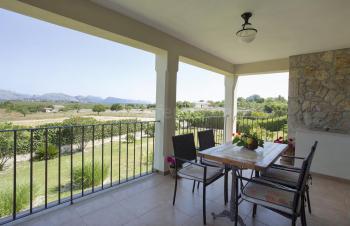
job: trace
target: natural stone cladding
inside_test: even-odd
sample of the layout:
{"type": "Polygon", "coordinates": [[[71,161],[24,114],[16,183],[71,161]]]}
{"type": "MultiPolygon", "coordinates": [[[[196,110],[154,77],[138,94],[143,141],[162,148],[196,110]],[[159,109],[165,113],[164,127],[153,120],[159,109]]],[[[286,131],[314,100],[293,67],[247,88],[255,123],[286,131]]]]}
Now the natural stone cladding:
{"type": "Polygon", "coordinates": [[[289,62],[290,66],[289,71],[289,101],[288,120],[289,136],[294,137],[296,128],[304,128],[320,130],[328,130],[333,132],[346,133],[350,133],[350,48],[316,53],[293,56],[290,57],[289,62]]]}

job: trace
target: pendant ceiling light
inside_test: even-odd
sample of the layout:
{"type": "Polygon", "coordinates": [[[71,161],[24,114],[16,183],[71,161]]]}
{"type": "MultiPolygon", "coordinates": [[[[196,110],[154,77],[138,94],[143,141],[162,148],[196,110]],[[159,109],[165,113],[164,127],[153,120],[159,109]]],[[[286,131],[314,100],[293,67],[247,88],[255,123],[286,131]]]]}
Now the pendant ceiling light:
{"type": "Polygon", "coordinates": [[[241,15],[244,21],[244,24],[242,24],[242,29],[238,30],[236,34],[241,41],[246,43],[250,43],[251,42],[256,38],[257,30],[249,23],[249,19],[252,15],[252,13],[250,12],[246,12],[241,15]]]}

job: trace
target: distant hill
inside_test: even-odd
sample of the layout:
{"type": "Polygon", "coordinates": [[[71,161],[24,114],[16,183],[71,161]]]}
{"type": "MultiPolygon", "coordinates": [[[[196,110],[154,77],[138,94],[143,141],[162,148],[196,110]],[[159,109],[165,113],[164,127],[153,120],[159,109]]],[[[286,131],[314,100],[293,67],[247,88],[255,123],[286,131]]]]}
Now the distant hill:
{"type": "Polygon", "coordinates": [[[5,90],[0,90],[0,101],[41,101],[64,102],[90,103],[109,104],[119,103],[120,104],[148,104],[151,102],[140,100],[124,99],[120,98],[112,97],[103,98],[94,96],[72,96],[62,93],[48,93],[41,95],[35,95],[21,94],[16,92],[5,90]]]}

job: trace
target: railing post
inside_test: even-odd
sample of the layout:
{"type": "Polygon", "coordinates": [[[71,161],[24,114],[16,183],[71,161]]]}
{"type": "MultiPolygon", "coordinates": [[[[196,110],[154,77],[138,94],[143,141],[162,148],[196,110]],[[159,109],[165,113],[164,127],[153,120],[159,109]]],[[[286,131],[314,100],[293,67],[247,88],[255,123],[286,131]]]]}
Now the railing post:
{"type": "Polygon", "coordinates": [[[165,161],[165,157],[172,154],[172,136],[175,135],[175,124],[176,102],[176,85],[178,66],[179,58],[177,55],[167,52],[169,53],[157,54],[156,57],[156,70],[157,74],[156,95],[156,119],[160,123],[156,123],[155,134],[155,141],[154,162],[154,166],[155,170],[159,171],[164,173],[168,171],[168,167],[165,161]]]}

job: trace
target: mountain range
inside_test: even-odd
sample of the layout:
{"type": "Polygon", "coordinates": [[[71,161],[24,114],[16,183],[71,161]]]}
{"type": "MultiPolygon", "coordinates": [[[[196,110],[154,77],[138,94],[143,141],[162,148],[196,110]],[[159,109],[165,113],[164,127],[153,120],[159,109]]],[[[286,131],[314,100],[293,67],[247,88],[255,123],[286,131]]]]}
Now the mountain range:
{"type": "Polygon", "coordinates": [[[111,104],[119,103],[120,104],[148,104],[151,102],[142,100],[124,99],[120,98],[112,97],[103,98],[95,96],[72,96],[62,93],[48,93],[41,95],[33,95],[23,94],[11,91],[5,90],[0,90],[0,101],[10,101],[8,100],[17,101],[42,101],[63,102],[67,102],[88,103],[111,104]]]}

